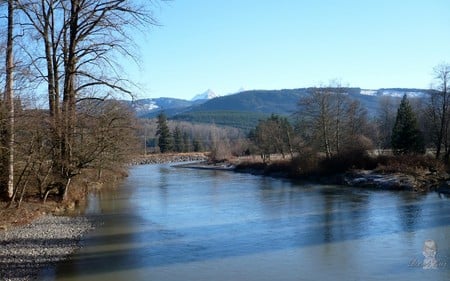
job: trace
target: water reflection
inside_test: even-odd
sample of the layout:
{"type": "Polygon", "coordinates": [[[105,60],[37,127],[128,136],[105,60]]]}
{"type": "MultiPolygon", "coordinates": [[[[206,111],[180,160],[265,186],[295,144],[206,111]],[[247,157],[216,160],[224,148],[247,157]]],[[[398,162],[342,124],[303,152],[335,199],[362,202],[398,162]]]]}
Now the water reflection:
{"type": "Polygon", "coordinates": [[[399,219],[402,225],[404,231],[408,232],[412,232],[416,228],[416,224],[419,223],[422,216],[422,206],[421,201],[425,200],[425,197],[415,193],[399,193],[399,200],[398,209],[399,219]]]}
{"type": "Polygon", "coordinates": [[[425,273],[421,268],[408,266],[411,259],[422,258],[423,241],[433,238],[439,246],[439,255],[449,256],[450,212],[449,200],[434,194],[421,194],[380,192],[334,186],[299,185],[288,181],[219,171],[190,170],[173,168],[167,165],[137,167],[132,170],[129,178],[122,188],[114,194],[100,194],[98,208],[101,212],[105,224],[87,239],[85,248],[74,256],[72,261],[58,267],[54,277],[49,276],[47,280],[279,280],[399,280],[450,280],[450,268],[443,268],[425,273]]]}

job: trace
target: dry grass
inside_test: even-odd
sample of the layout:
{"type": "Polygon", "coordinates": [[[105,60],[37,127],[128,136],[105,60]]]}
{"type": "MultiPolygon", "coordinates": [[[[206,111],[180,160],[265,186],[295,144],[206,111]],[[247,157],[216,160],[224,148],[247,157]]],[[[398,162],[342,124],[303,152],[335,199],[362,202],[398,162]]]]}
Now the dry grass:
{"type": "Polygon", "coordinates": [[[378,165],[376,171],[384,173],[403,173],[413,175],[422,174],[425,172],[430,172],[440,174],[446,172],[447,168],[441,161],[435,159],[434,157],[418,155],[417,156],[411,155],[405,156],[381,156],[377,157],[378,165]]]}
{"type": "Polygon", "coordinates": [[[41,203],[41,201],[34,198],[25,198],[26,202],[23,202],[20,208],[13,206],[7,208],[8,204],[7,202],[0,202],[0,232],[14,227],[23,225],[29,223],[41,215],[53,212],[57,205],[57,202],[48,202],[45,205],[41,203]]]}

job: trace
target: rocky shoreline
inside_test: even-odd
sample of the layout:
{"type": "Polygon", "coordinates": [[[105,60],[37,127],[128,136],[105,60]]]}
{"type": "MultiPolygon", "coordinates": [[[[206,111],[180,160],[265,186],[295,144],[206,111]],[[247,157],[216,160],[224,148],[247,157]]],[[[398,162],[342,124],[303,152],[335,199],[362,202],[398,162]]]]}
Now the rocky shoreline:
{"type": "MultiPolygon", "coordinates": [[[[3,230],[0,225],[0,280],[11,280],[18,281],[35,279],[40,271],[53,266],[58,262],[64,260],[73,252],[81,246],[81,239],[88,232],[94,229],[98,221],[85,216],[58,216],[46,214],[26,225],[3,230]]],[[[426,175],[426,177],[415,177],[403,174],[381,174],[370,171],[354,171],[349,173],[322,178],[314,178],[319,183],[332,183],[363,188],[371,188],[389,190],[427,191],[435,190],[441,193],[450,194],[450,182],[436,175],[426,175]]],[[[146,156],[132,161],[134,165],[169,163],[190,162],[194,163],[181,164],[176,166],[187,168],[222,170],[285,178],[290,178],[286,171],[269,171],[259,168],[237,168],[236,164],[228,163],[213,164],[206,162],[207,158],[204,154],[170,155],[158,155],[146,156]]]]}
{"type": "Polygon", "coordinates": [[[81,216],[73,217],[65,216],[43,215],[29,224],[2,231],[0,231],[0,280],[12,280],[16,281],[29,280],[34,280],[39,272],[44,269],[53,266],[58,262],[67,258],[70,254],[81,246],[81,239],[83,235],[94,228],[95,223],[92,219],[81,216]]]}
{"type": "MultiPolygon", "coordinates": [[[[94,218],[83,216],[58,216],[50,214],[44,214],[35,219],[30,223],[24,225],[11,227],[0,225],[0,280],[5,281],[15,280],[13,281],[35,280],[38,274],[44,269],[54,266],[60,261],[67,259],[70,254],[81,247],[83,236],[88,232],[94,229],[99,222],[94,218]]],[[[186,154],[165,154],[147,155],[133,161],[131,165],[171,163],[201,161],[208,159],[203,153],[188,153],[186,154]]]]}
{"type": "Polygon", "coordinates": [[[203,153],[183,153],[179,154],[179,153],[172,154],[168,153],[169,154],[150,154],[134,159],[131,164],[134,165],[160,164],[169,163],[190,162],[201,161],[205,161],[209,158],[203,153]]]}
{"type": "Polygon", "coordinates": [[[359,187],[373,188],[385,190],[400,190],[421,192],[432,191],[442,191],[444,194],[447,190],[445,187],[446,180],[449,176],[439,175],[431,173],[419,175],[411,175],[400,173],[379,173],[372,171],[360,170],[349,172],[342,176],[343,183],[350,186],[359,187]]]}
{"type": "Polygon", "coordinates": [[[423,192],[434,191],[445,194],[450,194],[450,176],[446,173],[424,172],[413,175],[411,174],[397,172],[387,173],[383,173],[372,170],[354,170],[344,173],[328,174],[324,174],[292,175],[288,169],[278,168],[272,169],[268,166],[260,165],[245,165],[241,166],[237,165],[234,169],[229,169],[236,172],[245,173],[256,175],[290,179],[321,184],[332,184],[343,185],[358,188],[368,188],[378,190],[383,190],[423,192]]]}

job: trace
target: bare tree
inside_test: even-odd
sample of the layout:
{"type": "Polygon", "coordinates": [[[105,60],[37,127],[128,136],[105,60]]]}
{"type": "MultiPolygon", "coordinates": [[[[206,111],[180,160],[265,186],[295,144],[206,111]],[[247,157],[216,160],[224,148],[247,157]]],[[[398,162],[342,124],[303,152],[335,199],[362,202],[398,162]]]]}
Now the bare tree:
{"type": "Polygon", "coordinates": [[[297,113],[298,121],[298,129],[304,140],[312,147],[317,147],[319,151],[324,153],[326,158],[330,158],[334,155],[339,154],[345,149],[348,149],[356,139],[365,134],[364,130],[367,128],[367,112],[361,107],[360,103],[351,99],[346,93],[345,88],[339,87],[328,87],[324,88],[314,88],[310,89],[309,94],[301,98],[299,102],[299,109],[297,113]]]}
{"type": "Polygon", "coordinates": [[[332,144],[333,136],[340,136],[336,134],[337,130],[333,132],[334,125],[340,123],[334,120],[334,99],[336,96],[334,93],[334,88],[315,88],[310,90],[310,93],[299,101],[299,106],[300,108],[297,115],[299,116],[299,127],[305,140],[309,140],[309,143],[313,144],[317,144],[320,146],[320,150],[324,152],[327,158],[331,157],[333,153],[332,144]]]}
{"type": "Polygon", "coordinates": [[[383,96],[380,100],[379,104],[379,108],[378,115],[376,119],[377,128],[378,134],[377,140],[379,149],[384,150],[391,147],[390,146],[392,131],[395,122],[396,114],[396,110],[398,106],[398,102],[395,101],[393,97],[387,96],[383,96]]]}
{"type": "Polygon", "coordinates": [[[293,129],[287,118],[275,115],[273,115],[264,120],[260,120],[257,126],[250,134],[250,138],[258,149],[264,162],[270,159],[270,154],[276,153],[280,153],[284,159],[288,152],[292,159],[294,152],[294,140],[295,138],[293,129]]]}
{"type": "Polygon", "coordinates": [[[450,95],[449,91],[450,75],[450,64],[442,63],[437,66],[433,69],[434,77],[436,84],[434,87],[434,91],[430,91],[429,105],[426,112],[432,128],[433,141],[436,149],[436,158],[440,158],[443,150],[444,152],[444,156],[447,160],[450,155],[449,131],[450,113],[450,95]]]}
{"type": "Polygon", "coordinates": [[[135,134],[136,128],[134,116],[129,108],[117,101],[111,100],[104,101],[94,100],[86,100],[79,104],[77,126],[76,130],[77,134],[75,138],[76,144],[73,157],[77,159],[77,165],[79,169],[89,168],[93,168],[97,170],[97,177],[101,178],[103,170],[108,169],[113,171],[115,167],[120,168],[123,163],[127,163],[133,155],[133,152],[137,151],[138,142],[135,134]]]}
{"type": "Polygon", "coordinates": [[[132,94],[130,88],[133,84],[121,76],[120,65],[113,59],[118,55],[133,58],[133,48],[129,45],[132,40],[129,29],[155,23],[147,5],[153,1],[142,2],[130,0],[17,0],[22,11],[35,31],[32,35],[38,45],[37,49],[27,48],[30,60],[39,75],[47,84],[49,111],[52,119],[55,166],[54,171],[59,173],[67,182],[79,172],[79,158],[74,157],[77,143],[77,103],[87,99],[96,99],[103,100],[114,93],[132,94]]]}
{"type": "Polygon", "coordinates": [[[5,191],[7,198],[12,198],[14,190],[14,137],[15,133],[14,126],[14,90],[13,86],[14,78],[14,59],[13,55],[14,39],[14,27],[15,1],[12,0],[7,1],[7,29],[6,52],[6,73],[5,90],[2,105],[7,113],[6,123],[4,127],[3,144],[6,153],[5,162],[5,166],[7,171],[7,175],[5,191]]]}

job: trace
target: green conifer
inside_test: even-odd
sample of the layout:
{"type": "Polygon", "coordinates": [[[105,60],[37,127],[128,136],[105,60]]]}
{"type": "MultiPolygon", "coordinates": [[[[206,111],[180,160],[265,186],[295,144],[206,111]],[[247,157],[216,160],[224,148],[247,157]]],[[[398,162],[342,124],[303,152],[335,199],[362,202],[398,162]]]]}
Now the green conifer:
{"type": "Polygon", "coordinates": [[[422,132],[418,128],[417,121],[416,117],[408,100],[406,95],[404,95],[398,109],[397,114],[396,120],[393,129],[391,140],[392,147],[394,154],[398,155],[411,154],[423,154],[425,150],[424,140],[422,132]]]}
{"type": "Polygon", "coordinates": [[[156,135],[159,136],[158,140],[158,144],[161,153],[165,153],[171,151],[172,149],[172,139],[169,127],[168,127],[166,115],[164,113],[160,113],[158,116],[157,123],[157,130],[156,135]]]}

